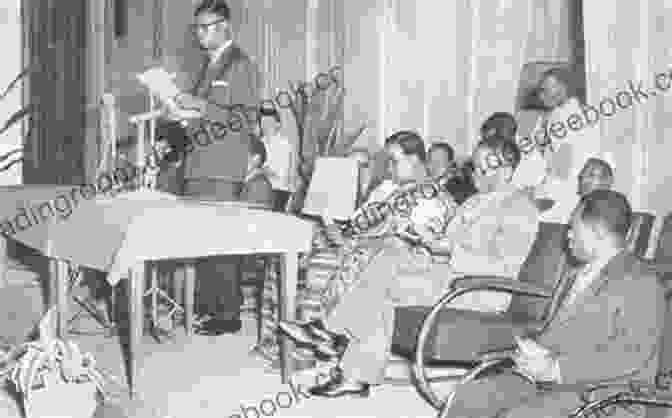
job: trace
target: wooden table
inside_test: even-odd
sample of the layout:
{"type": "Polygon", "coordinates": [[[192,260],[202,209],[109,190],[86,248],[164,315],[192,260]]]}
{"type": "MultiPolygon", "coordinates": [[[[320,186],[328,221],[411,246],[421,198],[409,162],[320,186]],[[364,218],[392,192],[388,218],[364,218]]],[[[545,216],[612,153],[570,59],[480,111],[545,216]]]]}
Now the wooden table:
{"type": "MultiPolygon", "coordinates": [[[[231,254],[282,254],[282,265],[279,290],[279,320],[294,320],[296,309],[298,257],[300,252],[309,250],[312,236],[312,225],[306,221],[284,214],[251,209],[217,202],[198,202],[148,197],[134,198],[120,197],[81,204],[67,220],[52,223],[48,227],[39,229],[39,236],[27,237],[24,243],[39,250],[51,259],[50,270],[51,302],[59,308],[59,334],[66,337],[68,273],[68,262],[108,272],[108,280],[112,286],[124,278],[129,278],[129,389],[132,395],[140,392],[139,376],[144,315],[144,296],[148,261],[185,260],[185,325],[188,335],[192,330],[195,276],[194,261],[197,257],[231,254]],[[176,239],[168,239],[167,231],[176,239]],[[175,219],[186,220],[179,223],[175,219]]],[[[287,383],[294,368],[290,355],[292,347],[287,339],[281,339],[282,382],[287,383]]]]}

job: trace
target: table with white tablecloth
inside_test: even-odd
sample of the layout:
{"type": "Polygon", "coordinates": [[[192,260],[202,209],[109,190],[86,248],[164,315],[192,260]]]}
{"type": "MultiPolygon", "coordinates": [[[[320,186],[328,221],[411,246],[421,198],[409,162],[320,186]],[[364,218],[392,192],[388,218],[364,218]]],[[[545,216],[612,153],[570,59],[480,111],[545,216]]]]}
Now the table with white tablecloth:
{"type": "MultiPolygon", "coordinates": [[[[40,251],[53,260],[52,281],[58,283],[55,290],[62,319],[67,305],[67,262],[108,272],[108,280],[112,285],[129,278],[130,363],[129,384],[132,393],[138,390],[137,378],[139,365],[138,357],[143,327],[143,299],[145,279],[145,262],[172,259],[181,259],[187,262],[185,277],[185,324],[187,332],[191,333],[195,277],[193,259],[201,257],[230,254],[283,254],[283,266],[280,281],[280,319],[294,319],[295,311],[298,253],[310,250],[312,226],[309,222],[281,213],[252,209],[234,204],[183,200],[167,194],[151,191],[137,191],[110,198],[102,197],[79,203],[70,217],[34,227],[17,234],[14,238],[40,251]]],[[[283,342],[282,365],[282,379],[286,382],[292,370],[289,354],[289,343],[285,338],[283,342]]],[[[65,328],[61,319],[60,331],[64,334],[65,328]]]]}

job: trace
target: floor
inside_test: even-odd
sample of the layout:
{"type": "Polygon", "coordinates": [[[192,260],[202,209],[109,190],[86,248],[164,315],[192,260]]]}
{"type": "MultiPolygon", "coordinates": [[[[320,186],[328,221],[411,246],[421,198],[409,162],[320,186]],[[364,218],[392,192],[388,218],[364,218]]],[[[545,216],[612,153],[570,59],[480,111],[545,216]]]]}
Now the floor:
{"type": "MultiPolygon", "coordinates": [[[[175,339],[159,344],[151,336],[146,337],[140,380],[143,395],[130,402],[123,387],[124,377],[120,344],[117,337],[93,336],[75,336],[83,350],[92,352],[101,368],[114,377],[110,389],[115,394],[109,402],[121,404],[129,418],[185,418],[195,416],[202,418],[258,418],[263,416],[286,417],[380,417],[411,418],[435,417],[435,412],[417,394],[412,386],[397,386],[387,385],[374,388],[372,396],[366,399],[311,399],[302,393],[306,385],[314,381],[314,374],[308,373],[297,374],[292,385],[281,385],[279,373],[266,369],[263,360],[250,356],[249,350],[255,341],[255,321],[249,315],[244,321],[244,327],[240,334],[216,337],[197,336],[187,337],[179,330],[175,339]]],[[[0,391],[0,408],[6,408],[7,413],[0,409],[0,415],[10,418],[20,417],[15,403],[0,391]]],[[[80,328],[96,330],[92,323],[84,322],[79,324],[80,328]]],[[[443,383],[441,394],[450,389],[450,384],[443,383]]]]}

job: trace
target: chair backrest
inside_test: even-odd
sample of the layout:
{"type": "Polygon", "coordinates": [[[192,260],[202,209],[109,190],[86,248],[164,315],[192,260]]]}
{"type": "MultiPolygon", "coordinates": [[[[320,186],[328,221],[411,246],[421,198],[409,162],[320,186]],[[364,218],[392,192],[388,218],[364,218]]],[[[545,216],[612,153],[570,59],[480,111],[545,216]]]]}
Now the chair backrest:
{"type": "MultiPolygon", "coordinates": [[[[560,292],[557,288],[567,263],[566,249],[567,224],[541,222],[538,232],[529,254],[522,266],[518,277],[519,281],[533,284],[551,289],[555,289],[555,293],[560,292]]],[[[524,320],[543,320],[551,301],[532,297],[515,295],[512,299],[509,312],[514,318],[524,320]]]]}

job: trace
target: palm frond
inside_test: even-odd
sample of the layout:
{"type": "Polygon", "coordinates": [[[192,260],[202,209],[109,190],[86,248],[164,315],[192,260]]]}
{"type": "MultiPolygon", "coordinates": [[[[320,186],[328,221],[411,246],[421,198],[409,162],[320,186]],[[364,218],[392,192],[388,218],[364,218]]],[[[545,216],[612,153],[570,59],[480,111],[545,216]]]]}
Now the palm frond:
{"type": "Polygon", "coordinates": [[[25,67],[15,78],[5,89],[0,96],[0,101],[4,100],[9,94],[10,92],[14,90],[21,80],[32,71],[32,67],[25,67]]]}
{"type": "Polygon", "coordinates": [[[4,125],[0,130],[0,135],[4,134],[8,130],[15,124],[21,121],[25,117],[31,114],[34,110],[34,106],[29,104],[20,109],[11,115],[4,125]]]}
{"type": "Polygon", "coordinates": [[[8,170],[15,165],[23,162],[23,158],[18,158],[13,160],[7,164],[1,167],[0,168],[0,172],[3,172],[8,170]]]}

